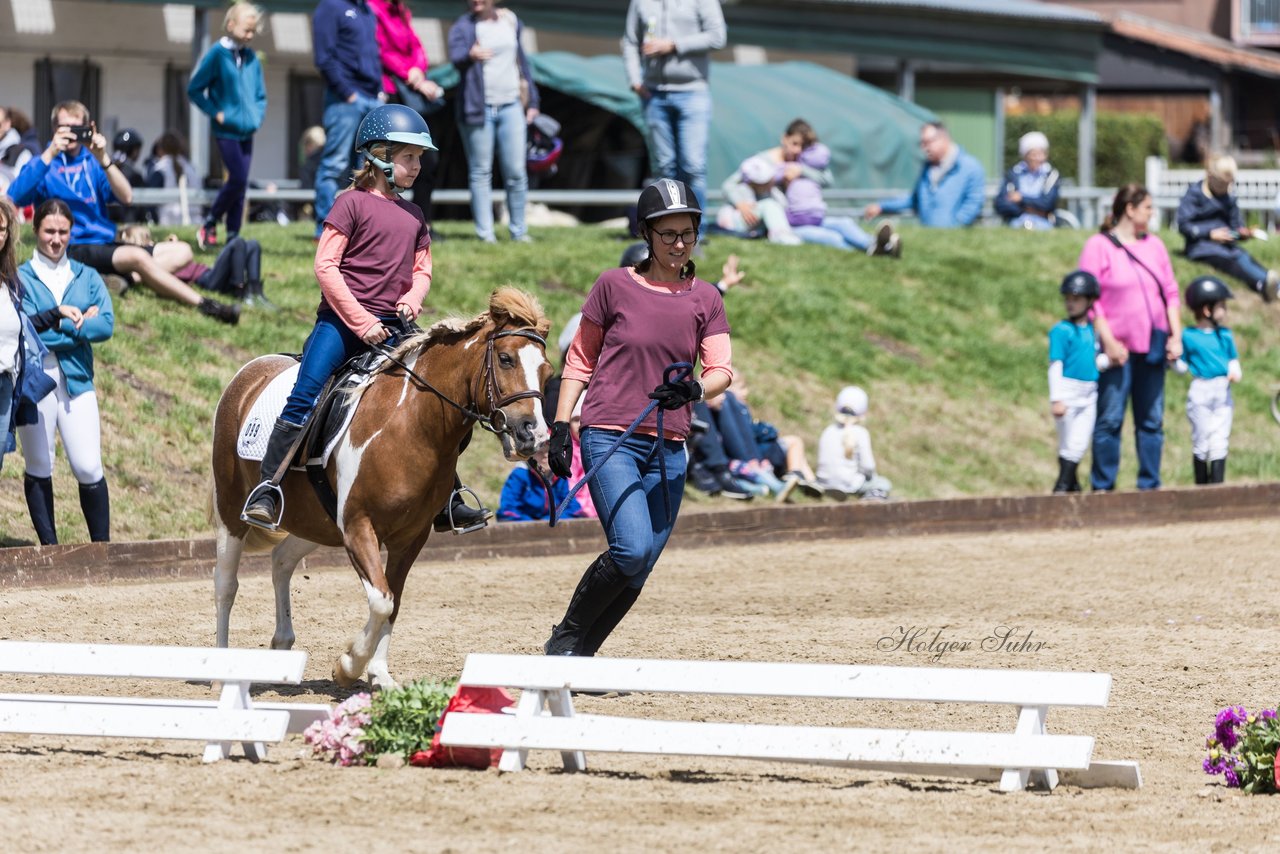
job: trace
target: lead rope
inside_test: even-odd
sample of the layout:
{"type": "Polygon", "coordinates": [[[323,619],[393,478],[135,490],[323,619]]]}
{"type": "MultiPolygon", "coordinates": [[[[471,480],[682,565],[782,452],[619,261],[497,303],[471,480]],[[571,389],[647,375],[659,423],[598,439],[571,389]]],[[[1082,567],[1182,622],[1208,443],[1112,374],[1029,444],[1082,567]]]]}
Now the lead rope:
{"type": "MultiPolygon", "coordinates": [[[[607,451],[591,468],[578,483],[574,485],[558,506],[554,505],[549,522],[550,528],[555,526],[573,498],[596,474],[601,467],[636,430],[655,408],[658,408],[657,421],[657,441],[651,454],[656,451],[659,455],[659,467],[663,490],[664,508],[668,525],[671,523],[672,515],[669,491],[665,488],[667,483],[667,472],[664,455],[658,446],[664,441],[664,410],[658,407],[658,400],[653,400],[614,442],[607,451]]],[[[692,374],[693,364],[686,362],[678,362],[670,365],[664,370],[663,381],[668,383],[687,379],[692,374]]],[[[543,479],[549,495],[553,495],[550,485],[543,479]]],[[[534,471],[541,479],[541,474],[535,466],[534,471]]]]}

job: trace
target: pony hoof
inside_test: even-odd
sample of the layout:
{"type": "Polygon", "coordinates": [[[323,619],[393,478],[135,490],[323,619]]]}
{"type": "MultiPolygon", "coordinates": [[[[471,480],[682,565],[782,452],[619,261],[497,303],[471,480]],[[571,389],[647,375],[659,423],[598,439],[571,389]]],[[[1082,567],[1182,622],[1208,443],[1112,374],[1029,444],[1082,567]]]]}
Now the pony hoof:
{"type": "Polygon", "coordinates": [[[335,664],[332,673],[333,680],[342,688],[350,688],[358,680],[358,676],[350,675],[343,661],[348,657],[344,655],[339,658],[335,664]]]}

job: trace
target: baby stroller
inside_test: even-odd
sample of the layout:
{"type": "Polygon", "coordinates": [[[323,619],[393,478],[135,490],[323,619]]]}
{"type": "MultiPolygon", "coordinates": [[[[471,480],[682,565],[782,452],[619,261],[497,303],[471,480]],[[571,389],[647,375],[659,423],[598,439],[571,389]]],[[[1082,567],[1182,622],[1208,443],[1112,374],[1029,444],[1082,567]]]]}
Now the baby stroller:
{"type": "Polygon", "coordinates": [[[560,123],[546,114],[538,114],[529,125],[527,136],[527,170],[530,187],[536,187],[543,179],[553,177],[558,170],[557,162],[563,150],[563,143],[559,136],[561,129],[560,123]]]}

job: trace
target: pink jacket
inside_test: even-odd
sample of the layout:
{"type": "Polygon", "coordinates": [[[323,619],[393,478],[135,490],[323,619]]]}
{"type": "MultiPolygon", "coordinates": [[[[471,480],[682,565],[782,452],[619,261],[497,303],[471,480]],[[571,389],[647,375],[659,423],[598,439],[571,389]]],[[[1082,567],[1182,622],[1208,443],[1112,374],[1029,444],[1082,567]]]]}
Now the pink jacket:
{"type": "Polygon", "coordinates": [[[383,82],[384,90],[389,94],[395,94],[395,78],[406,80],[411,68],[419,68],[425,73],[428,68],[428,61],[422,43],[412,27],[410,9],[403,3],[393,3],[389,0],[367,0],[377,20],[376,37],[380,51],[380,58],[384,71],[383,82]]]}
{"type": "Polygon", "coordinates": [[[1093,274],[1098,280],[1101,294],[1093,313],[1102,315],[1107,321],[1114,336],[1131,352],[1146,353],[1150,348],[1150,336],[1153,326],[1169,332],[1168,315],[1153,276],[1126,254],[1125,247],[1160,280],[1159,286],[1169,306],[1180,306],[1179,288],[1175,279],[1167,249],[1159,237],[1151,234],[1122,248],[1114,245],[1106,234],[1098,233],[1087,240],[1079,259],[1079,268],[1093,274]]]}

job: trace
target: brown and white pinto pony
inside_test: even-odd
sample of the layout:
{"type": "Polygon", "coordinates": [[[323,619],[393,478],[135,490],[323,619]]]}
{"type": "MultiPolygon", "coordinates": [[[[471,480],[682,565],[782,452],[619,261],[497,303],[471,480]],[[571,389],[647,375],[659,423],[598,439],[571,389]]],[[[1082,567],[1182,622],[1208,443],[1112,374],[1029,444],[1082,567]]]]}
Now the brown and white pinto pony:
{"type": "Polygon", "coordinates": [[[326,514],[304,472],[290,471],[280,485],[286,498],[279,532],[268,533],[239,520],[248,493],[259,481],[259,464],[237,457],[237,435],[261,389],[295,361],[287,356],[261,356],[243,367],[227,386],[217,407],[214,426],[212,514],[216,529],[215,593],[218,647],[228,646],[230,612],[238,589],[237,573],[242,552],[271,549],[277,620],[271,648],[290,649],[295,639],[290,610],[290,580],[298,562],[320,545],[345,548],[368,596],[369,619],[334,665],[334,679],[345,688],[367,672],[375,688],[395,687],[387,662],[389,642],[407,575],[431,532],[434,518],[451,496],[460,443],[476,422],[443,398],[493,419],[507,460],[527,460],[543,447],[550,435],[541,408],[541,392],[551,371],[542,341],[550,326],[538,301],[523,291],[501,287],[491,295],[488,311],[471,320],[445,320],[401,342],[394,351],[401,362],[440,393],[427,389],[399,365],[389,364],[357,390],[360,399],[349,426],[335,446],[325,470],[337,499],[337,524],[326,514]],[[379,553],[383,545],[388,551],[385,571],[379,553]]]}

